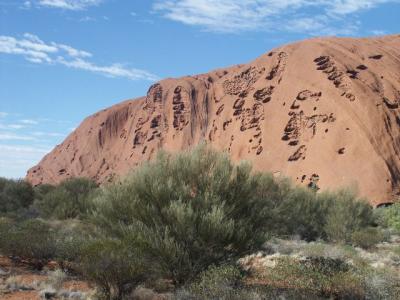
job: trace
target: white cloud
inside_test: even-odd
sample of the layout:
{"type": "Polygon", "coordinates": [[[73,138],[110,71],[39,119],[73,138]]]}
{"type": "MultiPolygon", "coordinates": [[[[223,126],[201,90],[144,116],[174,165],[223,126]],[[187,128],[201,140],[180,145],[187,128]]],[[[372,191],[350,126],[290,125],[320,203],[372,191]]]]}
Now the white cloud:
{"type": "Polygon", "coordinates": [[[47,7],[64,9],[69,10],[82,10],[87,8],[91,6],[95,6],[101,3],[103,1],[101,0],[38,0],[36,5],[47,7]]]}
{"type": "Polygon", "coordinates": [[[19,145],[17,146],[12,145],[8,145],[0,144],[0,152],[4,152],[3,153],[7,151],[11,154],[14,153],[38,153],[43,154],[48,152],[51,151],[51,148],[47,147],[42,147],[22,146],[19,145]]]}
{"type": "Polygon", "coordinates": [[[27,126],[20,124],[11,124],[3,125],[5,124],[0,124],[0,129],[14,129],[16,130],[25,128],[27,126]]]}
{"type": "Polygon", "coordinates": [[[35,131],[37,132],[33,132],[32,135],[40,137],[44,136],[51,137],[65,137],[66,135],[61,133],[53,132],[47,132],[35,131]]]}
{"type": "Polygon", "coordinates": [[[18,121],[23,124],[34,125],[40,124],[39,123],[39,122],[35,120],[29,119],[25,119],[18,121]]]}
{"type": "Polygon", "coordinates": [[[25,1],[22,5],[22,7],[20,8],[26,9],[30,9],[32,6],[32,2],[30,1],[25,1]]]}
{"type": "Polygon", "coordinates": [[[27,135],[23,135],[12,133],[4,132],[0,132],[0,141],[17,141],[15,140],[24,141],[33,141],[37,139],[35,138],[27,135]]]}
{"type": "Polygon", "coordinates": [[[329,8],[329,12],[339,14],[351,14],[363,10],[371,9],[379,5],[387,3],[397,3],[400,1],[396,0],[335,0],[333,1],[326,1],[327,3],[326,4],[329,8]]]}
{"type": "Polygon", "coordinates": [[[43,156],[47,153],[51,151],[51,147],[38,145],[29,146],[21,145],[14,145],[0,144],[0,176],[12,178],[21,178],[25,176],[28,169],[38,163],[43,156]]]}
{"type": "Polygon", "coordinates": [[[166,1],[156,0],[153,6],[153,10],[159,13],[168,19],[190,25],[201,27],[209,31],[218,32],[226,32],[230,33],[246,31],[263,30],[271,30],[278,31],[283,29],[293,31],[313,32],[322,31],[334,33],[336,27],[338,32],[345,32],[354,29],[355,23],[343,22],[343,18],[350,14],[354,14],[363,10],[374,8],[378,5],[386,3],[398,3],[400,0],[282,0],[168,0],[166,1]],[[291,22],[294,27],[288,27],[291,22]],[[308,8],[313,12],[307,13],[308,8]],[[344,23],[339,25],[335,23],[344,23]]]}
{"type": "Polygon", "coordinates": [[[1,112],[0,110],[0,118],[3,118],[8,116],[8,113],[4,112],[1,112]]]}
{"type": "Polygon", "coordinates": [[[133,80],[147,79],[148,80],[157,81],[158,77],[148,72],[142,70],[136,69],[130,69],[126,68],[121,64],[113,64],[109,66],[99,66],[92,63],[79,58],[71,61],[67,61],[63,58],[59,56],[57,62],[71,68],[79,69],[88,71],[104,75],[110,77],[124,77],[133,80]]]}
{"type": "Polygon", "coordinates": [[[387,32],[383,30],[373,30],[370,32],[374,35],[383,35],[387,34],[387,32]]]}
{"type": "Polygon", "coordinates": [[[71,47],[71,46],[54,42],[46,43],[37,36],[26,32],[21,40],[11,36],[0,36],[0,53],[8,54],[19,55],[31,63],[41,64],[42,63],[63,65],[69,67],[77,69],[84,70],[112,77],[118,77],[127,78],[131,80],[148,80],[153,81],[158,79],[158,77],[146,71],[133,68],[129,68],[120,64],[114,64],[103,66],[101,66],[87,60],[85,60],[93,56],[91,53],[71,47]]]}

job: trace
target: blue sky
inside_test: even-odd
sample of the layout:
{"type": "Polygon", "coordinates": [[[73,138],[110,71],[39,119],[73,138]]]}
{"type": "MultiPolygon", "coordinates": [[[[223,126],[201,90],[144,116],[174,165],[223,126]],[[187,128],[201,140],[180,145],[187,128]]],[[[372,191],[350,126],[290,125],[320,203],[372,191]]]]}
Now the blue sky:
{"type": "Polygon", "coordinates": [[[249,61],[278,45],[309,37],[330,35],[343,36],[367,36],[400,33],[400,0],[237,0],[29,0],[0,0],[0,176],[17,178],[24,176],[27,169],[37,163],[41,157],[64,139],[87,115],[126,99],[144,95],[151,84],[158,79],[200,73],[216,68],[249,61]]]}

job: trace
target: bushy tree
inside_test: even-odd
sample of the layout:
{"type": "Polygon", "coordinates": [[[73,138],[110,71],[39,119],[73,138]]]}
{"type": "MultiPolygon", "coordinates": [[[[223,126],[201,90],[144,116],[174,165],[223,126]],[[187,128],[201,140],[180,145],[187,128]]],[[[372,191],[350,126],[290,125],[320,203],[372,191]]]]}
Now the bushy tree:
{"type": "Polygon", "coordinates": [[[350,191],[343,190],[335,193],[330,193],[329,207],[326,216],[326,223],[324,227],[326,235],[329,241],[351,243],[351,237],[352,233],[371,226],[374,222],[373,209],[367,202],[357,199],[354,194],[350,191]]]}
{"type": "Polygon", "coordinates": [[[151,272],[144,257],[120,240],[110,239],[102,239],[89,242],[82,249],[79,261],[79,269],[85,277],[96,284],[101,290],[102,295],[107,299],[122,299],[123,295],[134,289],[137,285],[145,280],[151,272]]]}
{"type": "Polygon", "coordinates": [[[56,244],[55,242],[56,236],[55,232],[51,226],[43,221],[35,219],[25,221],[16,223],[12,222],[2,222],[0,225],[0,252],[3,254],[31,260],[32,264],[38,269],[41,269],[47,260],[54,258],[56,253],[56,244]]]}
{"type": "Polygon", "coordinates": [[[350,190],[343,189],[336,192],[328,192],[316,193],[307,189],[299,187],[289,187],[284,194],[274,209],[274,213],[276,220],[276,226],[274,233],[281,236],[291,236],[296,235],[303,239],[310,241],[318,239],[322,239],[337,242],[351,243],[351,236],[353,232],[358,231],[374,224],[374,219],[372,206],[362,199],[357,198],[355,194],[350,190]]]}
{"type": "Polygon", "coordinates": [[[280,236],[298,236],[302,239],[309,241],[325,237],[324,228],[328,207],[328,203],[324,196],[320,196],[313,191],[302,187],[291,187],[286,189],[277,206],[275,207],[274,212],[276,228],[274,230],[274,234],[280,236]]]}
{"type": "Polygon", "coordinates": [[[380,208],[377,209],[377,213],[376,214],[379,220],[379,224],[385,227],[388,227],[398,232],[400,232],[400,202],[397,202],[392,205],[388,207],[380,208]]]}
{"type": "Polygon", "coordinates": [[[34,199],[34,191],[31,185],[27,182],[23,180],[14,180],[10,179],[0,178],[0,214],[7,215],[14,215],[20,213],[25,210],[33,203],[34,199]]]}
{"type": "Polygon", "coordinates": [[[161,153],[155,161],[145,164],[125,180],[106,189],[97,200],[97,209],[94,218],[111,236],[131,236],[133,241],[145,249],[144,252],[152,255],[164,272],[179,284],[191,279],[210,265],[226,261],[258,248],[265,242],[267,229],[271,224],[271,208],[275,200],[274,196],[279,192],[279,187],[270,175],[251,172],[251,167],[247,164],[234,165],[226,155],[218,153],[203,145],[190,152],[187,152],[174,156],[161,153]]]}
{"type": "Polygon", "coordinates": [[[63,219],[83,218],[91,207],[91,198],[95,192],[97,187],[95,182],[86,178],[71,178],[73,179],[68,179],[55,187],[48,186],[44,187],[39,192],[39,196],[35,204],[42,216],[46,218],[63,219]]]}

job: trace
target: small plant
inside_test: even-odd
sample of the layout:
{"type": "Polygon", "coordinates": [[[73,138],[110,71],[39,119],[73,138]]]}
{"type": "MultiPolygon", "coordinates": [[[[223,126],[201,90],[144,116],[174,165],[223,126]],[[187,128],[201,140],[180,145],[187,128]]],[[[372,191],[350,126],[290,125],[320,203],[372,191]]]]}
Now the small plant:
{"type": "Polygon", "coordinates": [[[34,267],[40,270],[48,260],[54,258],[56,253],[55,238],[55,232],[48,224],[38,219],[34,219],[14,224],[3,224],[2,234],[0,240],[0,250],[3,254],[10,255],[14,257],[29,259],[34,267]]]}
{"type": "Polygon", "coordinates": [[[398,202],[388,207],[382,208],[378,208],[376,211],[377,220],[379,224],[385,227],[388,227],[394,230],[399,233],[400,233],[400,202],[398,202]]]}
{"type": "Polygon", "coordinates": [[[372,208],[367,202],[359,200],[354,196],[354,194],[348,191],[342,191],[330,195],[331,199],[329,205],[326,215],[326,222],[324,228],[326,236],[329,241],[345,243],[351,243],[351,237],[352,233],[359,230],[370,226],[373,224],[374,220],[372,208]]]}
{"type": "Polygon", "coordinates": [[[100,289],[103,296],[107,299],[121,299],[123,295],[131,291],[144,281],[151,272],[149,268],[150,264],[142,256],[137,253],[133,252],[122,241],[107,239],[103,239],[90,242],[82,249],[79,264],[79,268],[83,275],[89,280],[95,283],[100,289]]]}
{"type": "Polygon", "coordinates": [[[13,180],[2,178],[0,178],[0,215],[16,216],[25,212],[34,201],[34,191],[32,187],[28,182],[21,180],[13,180]]]}
{"type": "Polygon", "coordinates": [[[350,266],[341,260],[321,257],[308,258],[304,260],[299,260],[287,257],[280,259],[276,267],[266,273],[265,277],[271,287],[296,291],[299,298],[315,298],[316,296],[323,297],[333,297],[341,299],[364,299],[363,282],[353,272],[350,266]]]}
{"type": "Polygon", "coordinates": [[[359,247],[366,249],[368,249],[383,241],[385,237],[383,233],[380,229],[371,227],[368,228],[362,229],[361,229],[352,233],[351,240],[353,245],[359,247]]]}
{"type": "Polygon", "coordinates": [[[204,272],[200,274],[199,278],[192,284],[190,286],[188,290],[199,299],[228,299],[232,297],[236,293],[235,288],[238,288],[243,276],[240,271],[238,267],[231,265],[226,265],[217,267],[213,266],[204,272]]]}

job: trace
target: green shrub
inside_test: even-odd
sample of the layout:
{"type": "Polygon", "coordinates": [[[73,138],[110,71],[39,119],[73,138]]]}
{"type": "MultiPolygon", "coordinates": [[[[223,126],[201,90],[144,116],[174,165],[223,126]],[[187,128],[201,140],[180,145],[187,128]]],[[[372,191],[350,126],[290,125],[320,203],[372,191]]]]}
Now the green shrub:
{"type": "Polygon", "coordinates": [[[41,269],[48,260],[54,258],[56,253],[55,232],[50,226],[41,220],[33,219],[34,220],[29,220],[19,223],[3,223],[0,227],[1,234],[0,243],[0,251],[2,254],[31,260],[31,262],[36,268],[41,269]]]}
{"type": "Polygon", "coordinates": [[[53,188],[51,187],[43,187],[37,200],[35,205],[39,210],[42,216],[46,218],[65,219],[81,218],[87,215],[88,212],[91,208],[91,198],[95,192],[97,187],[96,183],[94,181],[84,178],[72,178],[74,179],[69,179],[63,182],[59,185],[53,188]]]}
{"type": "Polygon", "coordinates": [[[326,222],[324,228],[328,241],[347,243],[351,243],[351,237],[352,233],[359,230],[370,226],[374,223],[374,219],[372,207],[366,201],[358,200],[352,192],[344,190],[336,193],[332,193],[327,196],[330,200],[326,215],[325,214],[326,222]]]}
{"type": "Polygon", "coordinates": [[[286,183],[285,187],[281,189],[281,199],[276,206],[274,210],[274,213],[276,221],[275,223],[276,227],[274,231],[277,235],[284,236],[298,236],[302,239],[309,241],[325,238],[324,228],[326,221],[326,216],[329,202],[323,197],[308,189],[300,187],[291,187],[286,183]]]}
{"type": "Polygon", "coordinates": [[[316,193],[307,189],[299,187],[295,187],[285,184],[285,186],[280,185],[281,192],[280,199],[275,206],[274,210],[275,226],[274,233],[281,236],[298,236],[302,239],[309,241],[320,239],[343,242],[350,242],[351,236],[353,232],[370,225],[374,223],[374,218],[371,205],[362,200],[357,198],[354,193],[348,190],[341,190],[337,192],[330,192],[316,193]]]}
{"type": "Polygon", "coordinates": [[[397,269],[393,270],[389,268],[379,269],[368,268],[360,271],[364,279],[364,284],[366,292],[366,299],[392,300],[396,300],[400,299],[400,275],[397,269]]]}
{"type": "Polygon", "coordinates": [[[98,237],[93,228],[89,224],[85,224],[78,220],[65,220],[63,221],[58,221],[52,222],[52,226],[56,232],[55,245],[56,249],[56,253],[54,259],[59,263],[61,268],[66,270],[70,270],[77,267],[82,250],[88,242],[98,237]]]}
{"type": "Polygon", "coordinates": [[[276,267],[268,271],[265,278],[269,285],[276,288],[280,288],[286,290],[292,290],[296,292],[298,298],[311,298],[319,297],[341,299],[364,299],[365,293],[362,279],[354,273],[352,267],[339,259],[335,259],[322,257],[314,257],[303,260],[298,260],[291,258],[281,258],[276,267]]]}
{"type": "Polygon", "coordinates": [[[400,233],[400,202],[398,202],[388,207],[378,208],[375,211],[376,216],[378,224],[384,227],[388,227],[400,233]]]}
{"type": "Polygon", "coordinates": [[[354,246],[360,247],[366,249],[368,249],[383,241],[385,237],[383,233],[380,229],[371,227],[367,228],[361,229],[352,233],[351,237],[351,241],[354,246]]]}
{"type": "Polygon", "coordinates": [[[193,283],[187,289],[194,298],[199,299],[234,299],[240,289],[241,281],[243,276],[240,270],[237,266],[231,265],[224,265],[218,267],[212,266],[207,270],[200,274],[199,278],[193,283]]]}
{"type": "Polygon", "coordinates": [[[190,299],[219,299],[223,300],[240,299],[249,299],[248,297],[244,297],[245,293],[243,283],[243,275],[241,271],[237,266],[231,265],[223,265],[218,267],[212,266],[200,274],[196,280],[185,288],[179,291],[177,298],[190,299]]]}
{"type": "Polygon", "coordinates": [[[34,199],[34,191],[32,187],[28,182],[21,180],[15,180],[0,178],[0,215],[11,215],[11,216],[19,214],[25,211],[33,203],[34,199]]]}
{"type": "Polygon", "coordinates": [[[137,285],[145,280],[150,272],[146,259],[141,255],[136,252],[134,252],[121,241],[109,239],[103,239],[90,242],[82,249],[79,262],[79,268],[83,275],[89,280],[95,283],[100,289],[103,296],[107,299],[121,299],[123,295],[134,289],[137,285]]]}
{"type": "Polygon", "coordinates": [[[251,167],[247,164],[233,165],[227,155],[218,153],[201,145],[192,152],[171,156],[164,153],[159,155],[156,161],[145,164],[124,181],[107,188],[96,202],[97,210],[93,219],[112,236],[125,237],[131,235],[134,241],[140,241],[139,246],[155,260],[168,277],[173,278],[175,283],[180,284],[192,279],[211,265],[224,262],[258,248],[265,242],[268,229],[274,222],[271,213],[271,208],[280,189],[271,176],[251,172],[251,167]]]}

